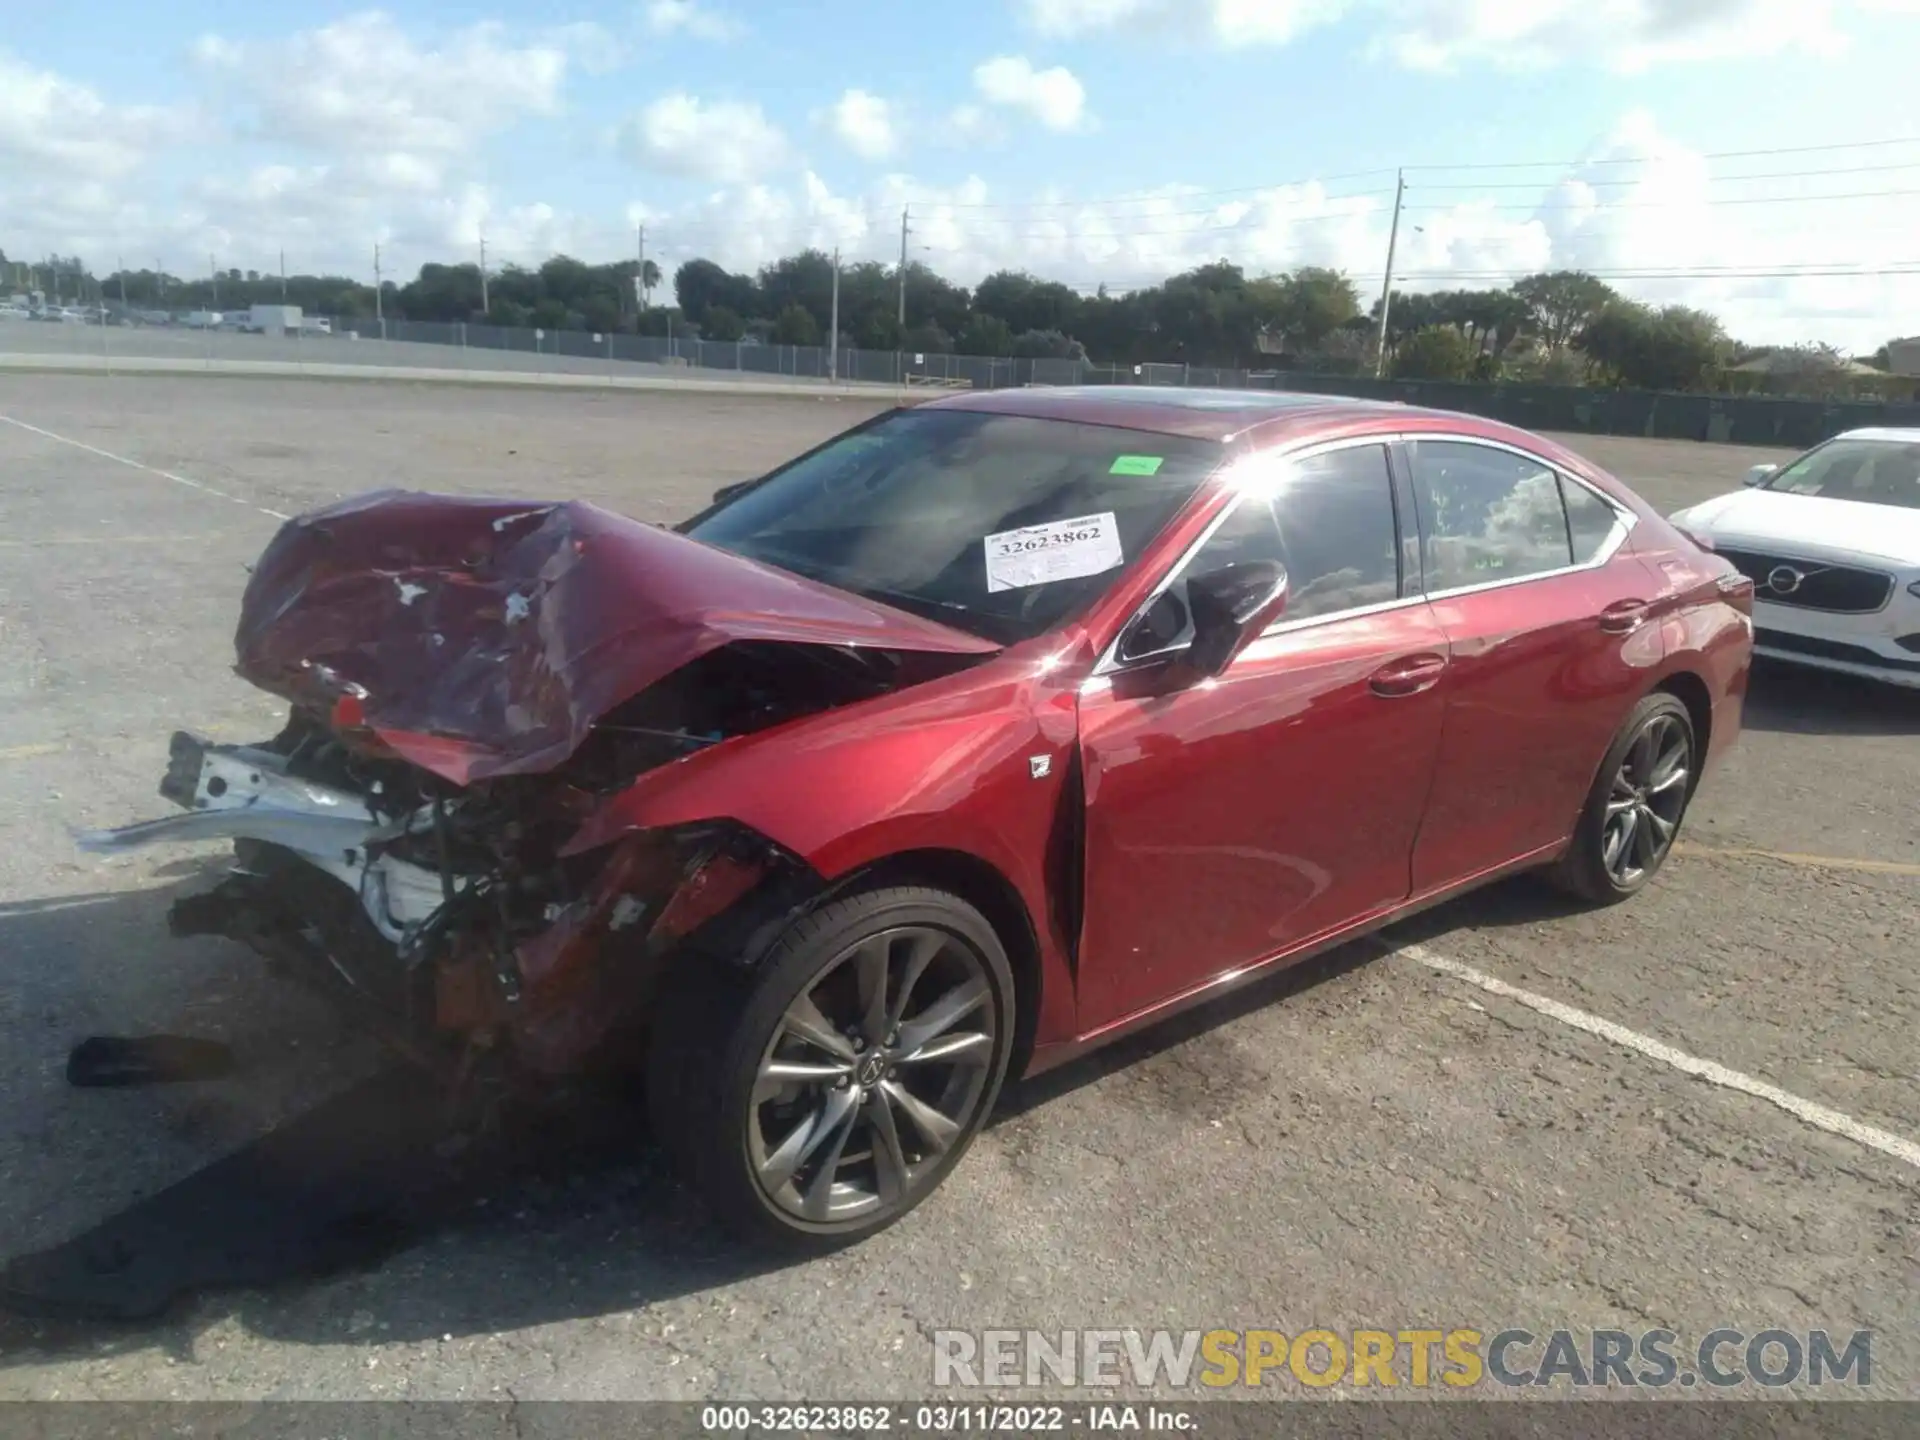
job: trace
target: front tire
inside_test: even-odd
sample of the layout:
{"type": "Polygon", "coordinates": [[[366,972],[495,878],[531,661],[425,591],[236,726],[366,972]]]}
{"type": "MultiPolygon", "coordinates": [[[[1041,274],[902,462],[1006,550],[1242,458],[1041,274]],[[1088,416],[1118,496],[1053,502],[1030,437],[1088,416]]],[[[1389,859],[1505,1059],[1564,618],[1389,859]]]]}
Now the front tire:
{"type": "Polygon", "coordinates": [[[945,891],[892,886],[849,895],[802,917],[750,972],[722,958],[689,957],[662,990],[649,1057],[648,1096],[654,1127],[685,1179],[734,1227],[749,1238],[788,1250],[817,1251],[863,1239],[901,1219],[939,1186],[985,1123],[1005,1075],[1014,1029],[1014,990],[1006,953],[991,925],[974,907],[945,891]]]}
{"type": "Polygon", "coordinates": [[[1670,693],[1657,692],[1642,699],[1630,713],[1602,763],[1566,854],[1548,874],[1557,887],[1592,904],[1607,905],[1627,899],[1645,887],[1669,857],[1697,780],[1698,744],[1688,708],[1670,693]]]}

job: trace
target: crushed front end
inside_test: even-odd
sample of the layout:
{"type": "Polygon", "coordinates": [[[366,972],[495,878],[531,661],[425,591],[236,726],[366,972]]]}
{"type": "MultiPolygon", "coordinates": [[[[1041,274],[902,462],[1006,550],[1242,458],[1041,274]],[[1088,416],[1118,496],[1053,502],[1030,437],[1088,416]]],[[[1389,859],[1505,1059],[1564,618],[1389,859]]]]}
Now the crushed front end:
{"type": "Polygon", "coordinates": [[[175,935],[229,935],[355,1004],[376,1032],[415,1059],[462,1074],[484,1054],[540,1074],[571,1072],[644,1013],[667,957],[693,944],[732,957],[820,888],[806,863],[725,819],[667,830],[623,831],[577,854],[582,824],[644,773],[733,739],[945,674],[996,649],[991,643],[591,506],[389,492],[358,496],[286,523],[251,571],[235,636],[238,674],[291,706],[282,732],[255,745],[222,745],[176,733],[161,792],[182,814],[78,837],[82,848],[103,853],[165,841],[231,840],[236,863],[214,890],[178,901],[169,919],[175,935]]]}
{"type": "Polygon", "coordinates": [[[215,888],[176,900],[168,919],[174,936],[224,935],[252,947],[277,967],[346,1001],[375,1034],[418,1063],[455,1075],[485,1056],[534,1074],[566,1074],[644,1016],[646,1000],[668,956],[753,892],[776,909],[800,901],[814,886],[807,868],[757,836],[724,824],[635,834],[603,850],[562,858],[560,848],[598,801],[593,793],[552,777],[509,777],[459,788],[406,761],[358,751],[296,711],[283,733],[257,745],[218,745],[178,732],[159,792],[183,813],[77,838],[85,851],[112,852],[168,841],[231,840],[235,863],[215,888]]]}

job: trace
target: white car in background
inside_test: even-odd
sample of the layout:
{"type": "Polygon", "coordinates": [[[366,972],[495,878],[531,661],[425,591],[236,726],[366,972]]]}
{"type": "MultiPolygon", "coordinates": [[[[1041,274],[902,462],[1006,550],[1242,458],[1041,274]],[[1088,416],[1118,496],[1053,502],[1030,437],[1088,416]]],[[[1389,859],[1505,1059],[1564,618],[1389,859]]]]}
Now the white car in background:
{"type": "Polygon", "coordinates": [[[1728,559],[1755,583],[1755,652],[1774,659],[1920,688],[1920,428],[1872,428],[1847,432],[1810,450],[1785,466],[1757,465],[1746,479],[1746,489],[1678,511],[1670,519],[1699,543],[1728,559]]]}

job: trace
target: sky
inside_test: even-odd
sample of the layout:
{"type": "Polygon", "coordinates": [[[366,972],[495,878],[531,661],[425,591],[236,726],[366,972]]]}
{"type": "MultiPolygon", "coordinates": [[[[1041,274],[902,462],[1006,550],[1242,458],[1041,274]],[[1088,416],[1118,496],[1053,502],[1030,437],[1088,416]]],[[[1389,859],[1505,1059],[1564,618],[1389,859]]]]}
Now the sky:
{"type": "Polygon", "coordinates": [[[23,8],[0,25],[0,249],[15,260],[78,252],[96,271],[161,266],[179,275],[218,267],[374,275],[405,281],[428,259],[533,264],[556,252],[601,262],[645,250],[666,271],[697,255],[743,270],[806,246],[897,262],[905,210],[910,256],[967,285],[999,267],[1119,291],[1221,257],[1260,275],[1311,262],[1344,268],[1371,300],[1383,282],[1398,171],[1406,182],[1395,270],[1404,289],[1487,287],[1542,268],[1588,268],[1640,300],[1708,307],[1748,343],[1828,342],[1859,354],[1920,328],[1920,0],[970,0],[624,0],[393,0],[382,10],[299,0],[268,6],[220,0],[70,0],[23,8]]]}

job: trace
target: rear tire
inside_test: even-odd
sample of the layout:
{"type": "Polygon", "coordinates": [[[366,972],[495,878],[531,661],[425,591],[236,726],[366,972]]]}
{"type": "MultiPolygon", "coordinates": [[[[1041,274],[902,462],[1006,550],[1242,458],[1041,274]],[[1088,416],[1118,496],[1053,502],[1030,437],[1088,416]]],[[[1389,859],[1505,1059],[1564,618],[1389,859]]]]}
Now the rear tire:
{"type": "Polygon", "coordinates": [[[1567,852],[1547,874],[1558,889],[1594,905],[1611,905],[1637,894],[1657,874],[1669,856],[1697,781],[1698,744],[1689,712],[1679,699],[1663,691],[1644,697],[1630,713],[1602,761],[1567,852]]]}
{"type": "Polygon", "coordinates": [[[787,1251],[815,1252],[862,1240],[901,1219],[933,1192],[962,1157],[990,1113],[1006,1071],[1014,1030],[1014,988],[1006,954],[991,925],[974,907],[945,891],[890,886],[837,899],[798,920],[751,971],[716,957],[690,957],[667,979],[656,1008],[647,1090],[653,1126],[682,1177],[743,1237],[787,1251]]]}

